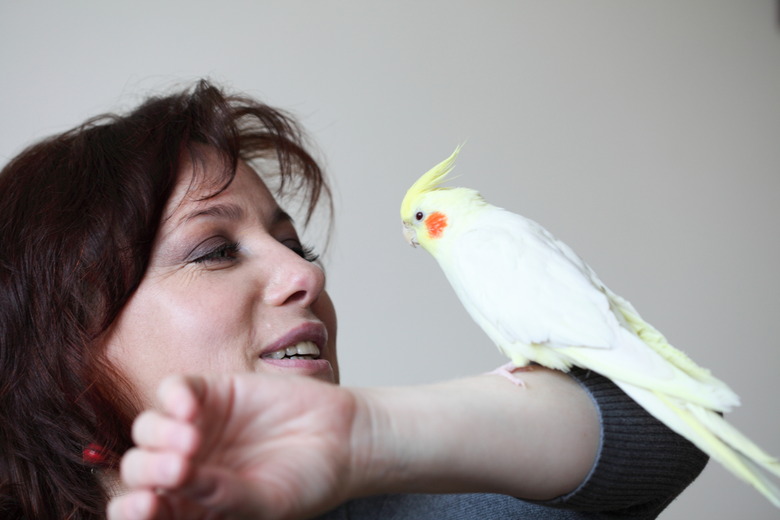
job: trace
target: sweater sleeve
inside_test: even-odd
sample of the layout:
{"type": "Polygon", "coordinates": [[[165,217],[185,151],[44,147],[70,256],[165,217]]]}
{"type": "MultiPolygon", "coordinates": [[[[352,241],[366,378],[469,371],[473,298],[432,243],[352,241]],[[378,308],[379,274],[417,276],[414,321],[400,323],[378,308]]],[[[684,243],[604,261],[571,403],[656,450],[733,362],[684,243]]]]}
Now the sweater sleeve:
{"type": "Polygon", "coordinates": [[[708,460],[707,456],[686,439],[671,430],[648,413],[610,380],[590,371],[577,368],[572,370],[571,376],[578,381],[593,400],[599,412],[601,429],[601,442],[596,462],[589,475],[578,488],[569,494],[543,504],[550,506],[583,511],[612,511],[631,518],[654,518],[700,474],[708,460]]]}

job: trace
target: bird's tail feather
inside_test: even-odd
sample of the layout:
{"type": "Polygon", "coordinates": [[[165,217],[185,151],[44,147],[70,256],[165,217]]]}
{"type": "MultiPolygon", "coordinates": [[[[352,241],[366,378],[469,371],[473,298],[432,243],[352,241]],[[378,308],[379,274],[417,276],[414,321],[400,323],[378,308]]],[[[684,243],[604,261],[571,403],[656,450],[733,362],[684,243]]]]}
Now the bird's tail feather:
{"type": "Polygon", "coordinates": [[[631,330],[620,328],[616,346],[611,349],[591,349],[579,347],[569,347],[554,349],[554,354],[568,359],[570,364],[589,368],[616,382],[622,381],[630,385],[658,391],[686,402],[696,403],[706,408],[721,411],[728,411],[739,404],[739,398],[728,386],[713,377],[706,381],[691,375],[654,348],[648,348],[647,342],[631,330]]]}
{"type": "Polygon", "coordinates": [[[780,461],[768,454],[718,414],[698,406],[688,406],[692,414],[707,428],[727,444],[731,446],[759,465],[780,478],[780,461]]]}
{"type": "Polygon", "coordinates": [[[716,413],[694,403],[687,403],[659,392],[637,387],[626,383],[616,382],[625,392],[633,398],[650,413],[673,430],[686,438],[738,477],[752,485],[774,505],[780,509],[780,489],[764,472],[762,468],[780,477],[780,462],[765,452],[716,413]]]}

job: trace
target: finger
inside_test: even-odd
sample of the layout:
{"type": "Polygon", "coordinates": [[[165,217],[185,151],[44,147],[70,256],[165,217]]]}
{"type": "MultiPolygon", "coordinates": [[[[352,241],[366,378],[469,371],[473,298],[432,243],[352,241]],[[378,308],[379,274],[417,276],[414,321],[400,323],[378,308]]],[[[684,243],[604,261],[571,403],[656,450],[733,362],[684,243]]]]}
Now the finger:
{"type": "Polygon", "coordinates": [[[154,488],[173,489],[181,486],[187,479],[192,466],[190,460],[184,455],[172,452],[159,452],[149,451],[137,448],[132,448],[123,456],[120,466],[120,474],[123,481],[129,488],[154,488]]]}
{"type": "Polygon", "coordinates": [[[201,376],[189,376],[175,375],[167,377],[163,380],[158,389],[158,396],[159,400],[162,404],[164,411],[175,418],[185,421],[190,421],[196,416],[204,399],[206,391],[206,382],[201,376]]]}
{"type": "Polygon", "coordinates": [[[107,520],[163,520],[164,518],[158,514],[160,510],[158,497],[153,491],[145,490],[135,491],[112,498],[107,507],[107,520]]]}
{"type": "Polygon", "coordinates": [[[132,430],[132,438],[137,445],[145,449],[174,451],[186,455],[194,453],[198,446],[200,438],[198,430],[191,424],[182,422],[163,415],[155,411],[145,411],[138,416],[133,423],[132,430]]]}

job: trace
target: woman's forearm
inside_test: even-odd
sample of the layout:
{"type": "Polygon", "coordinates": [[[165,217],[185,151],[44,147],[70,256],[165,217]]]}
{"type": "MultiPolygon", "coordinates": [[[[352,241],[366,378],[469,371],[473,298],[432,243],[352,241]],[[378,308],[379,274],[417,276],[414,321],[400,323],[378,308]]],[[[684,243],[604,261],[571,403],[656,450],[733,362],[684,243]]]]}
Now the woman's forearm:
{"type": "Polygon", "coordinates": [[[519,374],[526,386],[520,388],[501,376],[483,375],[431,385],[395,388],[348,389],[355,394],[358,405],[352,433],[352,477],[349,484],[352,496],[393,492],[496,492],[529,499],[548,499],[571,492],[583,481],[592,467],[598,451],[600,431],[598,413],[591,399],[578,383],[565,374],[535,367],[532,371],[519,374]]]}

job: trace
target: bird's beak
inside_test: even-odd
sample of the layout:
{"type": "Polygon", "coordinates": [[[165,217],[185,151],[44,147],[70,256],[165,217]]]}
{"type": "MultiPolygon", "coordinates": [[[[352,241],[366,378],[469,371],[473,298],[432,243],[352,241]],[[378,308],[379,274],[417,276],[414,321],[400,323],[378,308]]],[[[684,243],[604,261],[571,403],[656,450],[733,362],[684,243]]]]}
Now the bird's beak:
{"type": "Polygon", "coordinates": [[[417,241],[416,232],[408,223],[404,222],[403,225],[403,234],[405,239],[413,248],[420,244],[417,241]]]}

